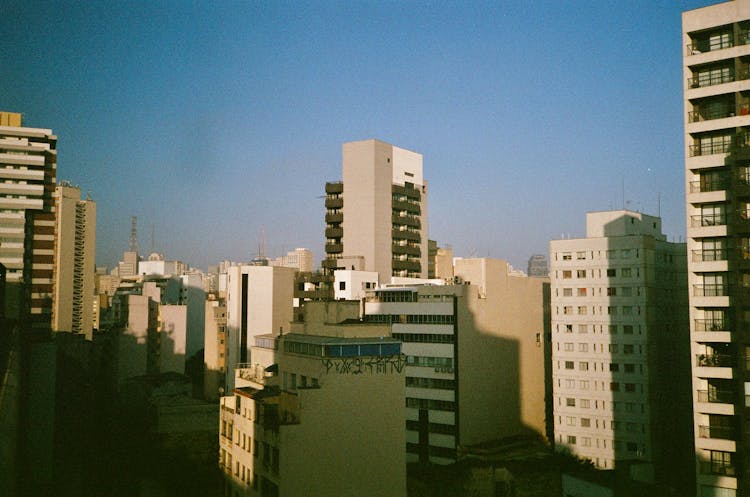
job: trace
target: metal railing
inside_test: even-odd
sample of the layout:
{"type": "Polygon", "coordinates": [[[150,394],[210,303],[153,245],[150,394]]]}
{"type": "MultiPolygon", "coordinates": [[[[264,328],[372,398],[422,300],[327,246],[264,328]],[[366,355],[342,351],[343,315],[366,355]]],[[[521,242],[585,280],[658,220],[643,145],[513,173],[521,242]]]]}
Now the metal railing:
{"type": "Polygon", "coordinates": [[[717,214],[709,214],[697,215],[691,216],[691,227],[721,226],[726,224],[726,213],[719,213],[717,214]]]}
{"type": "Polygon", "coordinates": [[[735,431],[731,427],[725,426],[710,426],[701,425],[699,428],[699,437],[703,438],[724,439],[731,440],[735,438],[735,431]]]}
{"type": "Polygon", "coordinates": [[[700,472],[704,474],[714,474],[719,475],[734,476],[736,473],[734,464],[725,462],[711,461],[700,461],[700,472]]]}
{"type": "Polygon", "coordinates": [[[717,403],[734,404],[734,392],[727,390],[698,390],[698,402],[707,403],[717,403]]]}
{"type": "Polygon", "coordinates": [[[696,354],[696,366],[701,367],[732,367],[734,362],[731,355],[723,354],[696,354]]]}
{"type": "Polygon", "coordinates": [[[690,193],[697,193],[717,191],[725,190],[727,186],[727,181],[722,178],[718,178],[716,179],[702,180],[694,181],[690,182],[690,193]]]}
{"type": "MultiPolygon", "coordinates": [[[[721,37],[712,39],[705,38],[700,40],[695,40],[686,45],[687,51],[687,55],[694,55],[733,47],[734,43],[732,39],[721,37]]],[[[742,37],[742,31],[740,31],[739,40],[747,39],[742,37]]],[[[728,34],[731,38],[731,33],[725,33],[725,37],[728,34]]],[[[739,44],[743,44],[740,40],[739,44]]]]}
{"type": "Polygon", "coordinates": [[[724,319],[695,319],[695,331],[702,332],[722,331],[726,331],[729,329],[729,325],[728,320],[724,319]]]}
{"type": "Polygon", "coordinates": [[[692,250],[692,261],[696,262],[727,261],[728,253],[727,249],[706,249],[702,250],[692,250]]]}
{"type": "Polygon", "coordinates": [[[694,296],[704,296],[708,297],[721,296],[729,296],[729,285],[725,284],[704,284],[702,285],[693,285],[694,291],[694,296]]]}

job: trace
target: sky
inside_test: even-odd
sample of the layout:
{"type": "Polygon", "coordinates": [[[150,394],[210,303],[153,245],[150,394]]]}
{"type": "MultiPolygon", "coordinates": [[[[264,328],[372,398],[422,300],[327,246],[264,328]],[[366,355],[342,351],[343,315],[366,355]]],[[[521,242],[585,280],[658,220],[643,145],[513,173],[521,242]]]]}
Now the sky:
{"type": "Polygon", "coordinates": [[[302,2],[171,1],[73,2],[4,0],[0,6],[0,110],[23,113],[24,126],[52,129],[58,137],[58,179],[71,181],[97,202],[97,264],[113,267],[128,247],[131,216],[137,216],[139,251],[144,257],[152,250],[202,269],[223,260],[246,261],[257,255],[263,229],[266,256],[274,257],[300,246],[312,249],[318,263],[324,256],[324,183],[341,179],[341,144],[373,137],[422,154],[429,191],[429,237],[453,248],[455,255],[499,257],[524,270],[530,254],[547,254],[549,239],[585,236],[585,212],[623,208],[661,215],[669,240],[685,239],[683,102],[681,12],[716,2],[655,0],[456,2],[324,1],[302,2]]]}

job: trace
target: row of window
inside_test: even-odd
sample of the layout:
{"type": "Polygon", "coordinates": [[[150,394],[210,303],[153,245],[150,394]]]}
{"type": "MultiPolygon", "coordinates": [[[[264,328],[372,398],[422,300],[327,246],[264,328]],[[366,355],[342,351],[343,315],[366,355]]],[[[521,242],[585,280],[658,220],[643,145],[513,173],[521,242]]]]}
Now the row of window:
{"type": "Polygon", "coordinates": [[[406,387],[425,388],[432,389],[455,390],[456,383],[455,380],[446,379],[430,378],[414,377],[406,376],[406,387]]]}
{"type": "MultiPolygon", "coordinates": [[[[614,447],[617,452],[624,450],[641,455],[645,454],[645,446],[636,442],[627,442],[618,440],[616,441],[610,441],[610,447],[614,447]]],[[[588,437],[579,437],[572,435],[568,435],[563,438],[563,435],[559,435],[558,439],[560,443],[566,443],[569,445],[579,445],[583,447],[592,447],[592,438],[588,437]]],[[[607,439],[595,439],[597,448],[607,448],[607,439]]]]}
{"type": "Polygon", "coordinates": [[[285,390],[295,390],[298,388],[318,388],[319,384],[318,379],[313,377],[309,377],[305,375],[299,375],[299,383],[297,382],[298,376],[296,373],[289,373],[285,371],[282,376],[283,380],[282,384],[285,390]]]}
{"type": "MultiPolygon", "coordinates": [[[[451,424],[435,423],[431,422],[426,424],[427,431],[431,433],[455,435],[456,431],[456,426],[451,424]]],[[[421,425],[419,421],[407,420],[406,423],[406,429],[412,431],[420,431],[421,425]]]]}
{"type": "Polygon", "coordinates": [[[444,357],[415,356],[407,356],[407,366],[425,367],[448,368],[453,368],[453,359],[444,357]]]}
{"type": "MultiPolygon", "coordinates": [[[[579,426],[583,428],[587,428],[606,429],[609,423],[609,429],[613,431],[622,431],[632,433],[646,433],[646,425],[642,423],[633,422],[613,421],[601,420],[597,418],[594,419],[594,423],[592,426],[591,418],[578,418],[574,416],[565,416],[565,426],[579,426]]],[[[558,416],[558,425],[562,426],[563,420],[563,416],[558,416]]]]}
{"type": "MultiPolygon", "coordinates": [[[[620,331],[625,335],[633,335],[636,328],[640,336],[642,333],[641,325],[629,325],[630,324],[622,325],[615,324],[603,325],[598,325],[598,331],[596,323],[592,325],[584,324],[578,324],[577,329],[578,333],[583,334],[589,333],[589,328],[593,334],[604,334],[605,331],[611,335],[616,335],[620,331]]],[[[556,324],[555,326],[556,332],[573,333],[574,325],[572,324],[556,324]]]]}
{"type": "MultiPolygon", "coordinates": [[[[622,364],[622,369],[619,363],[609,363],[609,372],[619,372],[621,371],[627,374],[643,374],[643,365],[641,364],[637,365],[632,363],[628,363],[622,364]]],[[[566,388],[572,388],[576,387],[567,383],[575,380],[570,379],[566,379],[566,388]]],[[[581,384],[580,389],[588,389],[583,387],[583,383],[587,380],[581,380],[581,384]]],[[[561,379],[558,379],[558,387],[561,387],[561,379]]]]}
{"type": "Polygon", "coordinates": [[[580,288],[565,287],[561,289],[556,287],[555,291],[555,296],[570,297],[576,296],[577,297],[596,296],[598,291],[598,296],[613,296],[632,297],[635,293],[636,297],[641,295],[641,287],[609,287],[588,288],[584,287],[580,288]],[[606,288],[605,292],[601,291],[606,288]]]}
{"type": "Polygon", "coordinates": [[[414,398],[406,397],[406,407],[409,408],[455,412],[456,410],[456,403],[452,401],[429,399],[414,398]]]}
{"type": "Polygon", "coordinates": [[[436,315],[432,314],[428,315],[415,315],[411,314],[401,315],[396,315],[379,314],[375,315],[366,315],[364,319],[368,322],[391,324],[454,324],[454,315],[436,315]]]}
{"type": "Polygon", "coordinates": [[[555,252],[555,260],[570,261],[575,257],[576,260],[597,259],[605,258],[609,260],[621,258],[622,259],[639,258],[639,248],[633,249],[622,249],[618,250],[614,249],[602,251],[601,250],[593,251],[559,252],[555,252]]]}
{"type": "MultiPolygon", "coordinates": [[[[622,353],[627,355],[634,354],[636,350],[635,344],[626,344],[608,343],[607,346],[607,352],[611,354],[619,354],[621,350],[622,353]]],[[[569,342],[561,344],[563,345],[562,350],[566,352],[575,352],[575,343],[569,342]]],[[[578,343],[578,352],[589,353],[589,343],[578,343]]],[[[604,353],[605,344],[599,344],[593,343],[592,345],[593,352],[597,352],[597,344],[600,353],[604,353]]],[[[557,342],[556,347],[557,351],[561,351],[560,342],[557,342]]]]}
{"type": "Polygon", "coordinates": [[[439,334],[417,333],[393,333],[392,337],[403,342],[414,343],[440,343],[449,344],[454,343],[455,335],[451,334],[439,334]]]}
{"type": "MultiPolygon", "coordinates": [[[[612,367],[617,368],[613,371],[619,371],[619,365],[615,363],[610,363],[606,370],[604,367],[604,363],[600,363],[592,362],[594,371],[608,371],[612,372],[612,367]]],[[[575,361],[557,361],[557,370],[563,369],[561,366],[564,366],[565,370],[575,370],[575,361]]],[[[578,361],[578,371],[588,371],[590,363],[587,361],[578,361]]]]}
{"type": "MultiPolygon", "coordinates": [[[[574,274],[576,278],[580,279],[591,278],[600,278],[604,277],[609,278],[613,278],[618,277],[618,268],[607,268],[603,274],[601,269],[589,269],[565,270],[555,271],[554,276],[555,279],[572,279],[574,274]]],[[[632,268],[627,267],[623,268],[619,268],[619,277],[623,278],[640,277],[640,268],[638,267],[632,268]]]]}
{"type": "MultiPolygon", "coordinates": [[[[616,315],[621,314],[624,316],[641,315],[641,306],[605,306],[598,306],[598,315],[616,315]]],[[[589,306],[569,306],[555,306],[556,314],[560,314],[562,309],[562,315],[571,315],[575,314],[582,315],[589,315],[589,306]]],[[[592,316],[593,315],[597,315],[597,306],[590,306],[592,316]]]]}

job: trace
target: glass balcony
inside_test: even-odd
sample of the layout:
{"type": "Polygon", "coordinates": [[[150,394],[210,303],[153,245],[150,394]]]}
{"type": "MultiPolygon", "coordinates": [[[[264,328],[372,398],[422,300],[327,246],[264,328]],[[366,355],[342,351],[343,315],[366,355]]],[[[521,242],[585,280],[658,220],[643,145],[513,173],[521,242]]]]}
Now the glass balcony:
{"type": "Polygon", "coordinates": [[[729,325],[728,320],[722,319],[695,319],[695,331],[698,332],[726,331],[729,330],[729,325]]]}
{"type": "Polygon", "coordinates": [[[714,389],[710,390],[698,390],[698,402],[707,403],[717,403],[734,404],[734,392],[727,390],[717,390],[714,389]]]}
{"type": "Polygon", "coordinates": [[[696,215],[691,217],[691,227],[721,226],[726,224],[726,213],[717,213],[715,214],[710,214],[696,215]]]}
{"type": "Polygon", "coordinates": [[[692,262],[698,262],[724,261],[727,260],[728,252],[726,249],[707,249],[703,250],[692,250],[692,262]]]}
{"type": "Polygon", "coordinates": [[[699,426],[699,437],[702,438],[725,439],[729,440],[733,440],[735,437],[734,429],[730,427],[726,426],[699,426]]]}
{"type": "Polygon", "coordinates": [[[694,296],[704,296],[709,297],[724,296],[728,296],[729,292],[729,285],[725,284],[705,284],[703,285],[693,285],[694,291],[694,296]]]}
{"type": "Polygon", "coordinates": [[[734,363],[732,356],[727,354],[696,354],[696,366],[701,367],[733,367],[734,363]]]}

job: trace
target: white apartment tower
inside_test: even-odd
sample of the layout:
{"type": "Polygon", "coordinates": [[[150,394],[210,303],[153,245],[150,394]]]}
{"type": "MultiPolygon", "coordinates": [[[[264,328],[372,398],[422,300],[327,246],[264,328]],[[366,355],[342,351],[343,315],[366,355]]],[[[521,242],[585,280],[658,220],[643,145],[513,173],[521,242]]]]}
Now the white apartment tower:
{"type": "Polygon", "coordinates": [[[83,334],[90,340],[92,336],[93,325],[96,225],[96,203],[90,199],[81,199],[80,189],[67,183],[62,183],[56,187],[55,194],[56,221],[55,252],[54,261],[55,273],[53,298],[52,325],[53,331],[64,331],[83,334]]]}
{"type": "Polygon", "coordinates": [[[343,182],[326,183],[326,258],[323,262],[324,269],[331,271],[337,269],[354,269],[378,272],[380,281],[389,281],[391,276],[428,277],[427,185],[422,173],[422,155],[381,141],[371,139],[362,141],[345,143],[343,147],[343,182]],[[364,267],[353,267],[348,261],[364,258],[364,267]]]}
{"type": "Polygon", "coordinates": [[[674,416],[675,412],[685,412],[690,406],[688,374],[685,272],[685,244],[669,243],[662,233],[660,218],[629,211],[588,212],[586,219],[586,238],[550,241],[553,407],[556,448],[590,460],[600,469],[619,469],[626,464],[638,466],[648,480],[679,487],[681,483],[669,480],[677,474],[683,481],[691,466],[689,420],[674,416]]]}
{"type": "Polygon", "coordinates": [[[698,495],[731,497],[750,495],[750,366],[750,213],[750,159],[748,135],[750,128],[750,0],[736,0],[685,12],[682,17],[683,39],[683,58],[687,240],[690,257],[688,261],[694,425],[695,463],[698,495]]]}

